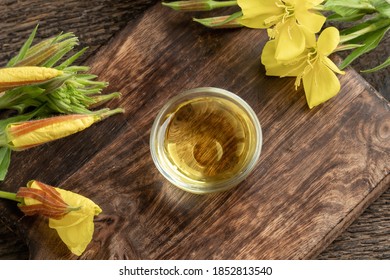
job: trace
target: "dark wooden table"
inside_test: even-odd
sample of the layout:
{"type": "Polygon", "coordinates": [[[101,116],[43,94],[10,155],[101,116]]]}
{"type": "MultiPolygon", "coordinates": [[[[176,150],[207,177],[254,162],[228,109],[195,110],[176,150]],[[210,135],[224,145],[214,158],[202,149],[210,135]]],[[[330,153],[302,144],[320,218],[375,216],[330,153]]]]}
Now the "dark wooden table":
{"type": "MultiPolygon", "coordinates": [[[[17,1],[0,1],[1,28],[0,39],[0,65],[4,65],[11,55],[13,55],[38,21],[40,22],[40,31],[37,38],[49,37],[63,30],[76,32],[83,44],[91,47],[84,59],[94,55],[101,46],[105,44],[130,21],[143,12],[145,8],[157,2],[152,0],[122,1],[88,1],[84,2],[76,1],[17,1]]],[[[375,202],[342,234],[325,250],[316,258],[323,259],[390,259],[390,194],[388,190],[375,202]]],[[[0,209],[0,225],[8,225],[0,227],[0,259],[23,259],[28,258],[28,249],[21,236],[16,235],[15,226],[9,223],[9,218],[2,215],[3,211],[0,209]]],[[[389,87],[389,73],[387,69],[375,75],[366,76],[376,89],[383,94],[386,98],[390,98],[389,87]]],[[[375,61],[366,56],[353,66],[365,68],[375,61]]],[[[383,44],[382,48],[370,57],[386,57],[386,44],[383,44]]],[[[1,202],[0,207],[6,206],[11,207],[7,202],[1,202]]],[[[56,181],[54,174],[52,180],[56,181]]]]}

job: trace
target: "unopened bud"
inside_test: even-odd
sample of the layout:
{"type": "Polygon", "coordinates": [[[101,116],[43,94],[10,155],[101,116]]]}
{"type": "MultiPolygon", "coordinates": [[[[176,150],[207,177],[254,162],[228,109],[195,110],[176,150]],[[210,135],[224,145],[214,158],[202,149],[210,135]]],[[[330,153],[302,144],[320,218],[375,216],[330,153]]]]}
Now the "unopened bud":
{"type": "Polygon", "coordinates": [[[200,19],[194,18],[193,20],[207,27],[215,29],[235,28],[239,28],[244,26],[235,18],[231,19],[231,16],[218,16],[220,17],[215,17],[200,19]]]}
{"type": "Polygon", "coordinates": [[[105,109],[96,112],[92,114],[79,114],[67,115],[35,120],[8,124],[5,129],[0,135],[0,145],[5,146],[13,150],[23,150],[62,138],[74,134],[87,128],[93,124],[117,113],[123,113],[123,109],[118,108],[113,110],[105,109]]]}
{"type": "Polygon", "coordinates": [[[53,68],[42,67],[32,66],[27,66],[23,67],[12,67],[4,68],[0,69],[0,92],[11,89],[17,87],[27,85],[37,84],[45,82],[59,76],[63,74],[63,72],[53,68]]]}
{"type": "Polygon", "coordinates": [[[21,187],[18,191],[16,195],[17,198],[23,198],[22,202],[18,205],[24,214],[28,216],[35,215],[39,214],[49,218],[56,219],[61,219],[65,215],[71,211],[76,209],[69,206],[63,199],[60,194],[55,188],[45,184],[38,181],[30,181],[27,187],[21,187]]]}
{"type": "Polygon", "coordinates": [[[224,1],[202,0],[189,0],[187,1],[163,2],[162,1],[162,5],[166,6],[178,11],[209,11],[214,9],[233,6],[237,5],[237,1],[224,1]]]}

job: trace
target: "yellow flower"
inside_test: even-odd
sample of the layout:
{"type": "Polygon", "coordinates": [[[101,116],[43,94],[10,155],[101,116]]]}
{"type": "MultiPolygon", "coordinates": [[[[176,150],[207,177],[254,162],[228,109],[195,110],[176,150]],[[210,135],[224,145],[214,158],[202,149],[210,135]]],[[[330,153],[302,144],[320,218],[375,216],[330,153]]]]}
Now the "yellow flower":
{"type": "Polygon", "coordinates": [[[123,111],[121,108],[109,111],[99,111],[93,114],[81,114],[67,115],[35,120],[8,124],[4,133],[0,134],[0,146],[6,146],[13,150],[19,151],[65,137],[83,130],[95,123],[109,116],[123,111]]]}
{"type": "Polygon", "coordinates": [[[94,230],[93,218],[102,212],[101,208],[88,198],[75,193],[58,188],[55,188],[40,182],[33,180],[28,183],[26,188],[20,188],[15,197],[24,199],[18,207],[27,215],[41,214],[49,218],[49,227],[55,229],[62,240],[67,246],[73,254],[80,256],[85,250],[88,244],[91,242],[94,230]]]}
{"type": "Polygon", "coordinates": [[[288,61],[279,61],[275,58],[276,46],[275,40],[268,41],[263,50],[261,58],[262,62],[265,66],[267,75],[284,77],[287,76],[297,76],[295,84],[298,87],[302,78],[308,106],[312,108],[328,100],[337,94],[340,89],[340,83],[335,73],[344,74],[327,56],[331,54],[338,45],[340,40],[339,31],[333,27],[328,27],[320,35],[316,44],[313,48],[307,48],[300,56],[288,61]]]}
{"type": "Polygon", "coordinates": [[[289,60],[299,55],[304,51],[306,46],[313,46],[315,42],[315,33],[319,32],[326,19],[323,15],[313,12],[313,8],[323,2],[323,0],[237,0],[238,4],[241,8],[243,13],[240,23],[247,27],[256,28],[269,28],[274,26],[274,28],[268,30],[269,37],[277,39],[275,40],[276,47],[275,56],[277,60],[289,60]]]}
{"type": "Polygon", "coordinates": [[[55,69],[51,68],[32,66],[27,66],[23,67],[18,67],[0,68],[0,92],[20,86],[27,85],[36,84],[44,82],[63,74],[63,72],[55,69]]]}

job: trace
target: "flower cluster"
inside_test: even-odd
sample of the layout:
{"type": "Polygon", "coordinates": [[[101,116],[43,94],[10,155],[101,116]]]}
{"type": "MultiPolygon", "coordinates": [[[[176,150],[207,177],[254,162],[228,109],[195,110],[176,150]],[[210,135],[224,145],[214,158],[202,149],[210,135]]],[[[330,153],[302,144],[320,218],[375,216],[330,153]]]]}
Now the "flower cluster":
{"type": "MultiPolygon", "coordinates": [[[[240,10],[230,15],[199,19],[194,20],[210,28],[227,28],[244,27],[260,29],[266,29],[270,40],[265,44],[261,57],[261,62],[265,67],[267,75],[283,77],[296,77],[295,88],[299,86],[302,80],[308,106],[312,108],[334,97],[340,91],[340,83],[336,74],[344,74],[342,70],[361,55],[375,48],[390,28],[390,5],[388,0],[250,0],[224,1],[199,0],[189,0],[164,3],[164,5],[180,11],[206,11],[217,8],[236,6],[240,10]],[[344,60],[339,67],[334,64],[329,57],[333,52],[354,49],[344,60]],[[355,26],[341,31],[334,27],[323,28],[327,21],[350,22],[356,22],[355,26]]],[[[390,65],[390,57],[376,68],[363,71],[368,72],[379,70],[390,65]]]]}
{"type": "Polygon", "coordinates": [[[0,69],[0,108],[18,112],[16,116],[0,120],[0,180],[4,180],[10,163],[11,151],[19,151],[65,137],[85,129],[94,123],[114,114],[124,112],[120,108],[112,110],[107,108],[99,111],[93,111],[94,107],[102,104],[109,100],[119,97],[120,93],[116,92],[109,94],[101,94],[101,91],[109,84],[106,82],[96,81],[97,76],[86,73],[89,69],[88,67],[71,65],[85,52],[86,48],[70,56],[70,52],[78,43],[78,39],[71,33],[65,33],[42,41],[36,44],[32,45],[38,26],[33,31],[17,55],[11,59],[5,67],[0,69]],[[68,59],[62,59],[67,55],[68,59]]]}

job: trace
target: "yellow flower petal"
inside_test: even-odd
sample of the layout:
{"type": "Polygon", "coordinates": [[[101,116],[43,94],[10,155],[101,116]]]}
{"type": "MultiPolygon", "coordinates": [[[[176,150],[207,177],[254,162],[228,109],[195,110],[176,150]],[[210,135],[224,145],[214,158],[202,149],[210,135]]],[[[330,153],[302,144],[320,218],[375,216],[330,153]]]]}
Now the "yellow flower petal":
{"type": "Polygon", "coordinates": [[[277,1],[273,0],[238,0],[237,2],[241,9],[243,13],[242,17],[239,21],[242,25],[253,28],[266,28],[272,25],[271,23],[265,23],[265,20],[272,17],[277,17],[284,14],[284,9],[275,5],[277,1]]]}
{"type": "Polygon", "coordinates": [[[278,76],[282,77],[291,76],[296,76],[303,72],[304,68],[306,65],[306,55],[303,55],[299,58],[293,61],[288,64],[284,64],[281,62],[275,59],[276,44],[274,40],[270,40],[272,41],[267,42],[263,49],[261,57],[261,63],[265,66],[266,70],[266,75],[273,76],[278,76]]]}
{"type": "Polygon", "coordinates": [[[276,46],[275,57],[277,60],[286,61],[293,59],[301,54],[305,49],[305,36],[303,32],[293,19],[291,19],[278,26],[278,31],[279,35],[276,38],[276,46]]]}
{"type": "MultiPolygon", "coordinates": [[[[79,256],[83,253],[90,242],[91,242],[94,230],[94,226],[93,217],[87,217],[82,222],[70,227],[60,227],[58,228],[52,225],[50,221],[57,221],[49,218],[49,227],[55,229],[61,239],[67,246],[72,253],[79,256]]],[[[69,214],[64,217],[71,215],[69,214]]]]}
{"type": "Polygon", "coordinates": [[[305,48],[312,48],[316,47],[316,37],[315,33],[314,33],[310,31],[305,27],[304,26],[300,26],[300,28],[303,33],[305,37],[305,48]]]}
{"type": "Polygon", "coordinates": [[[74,208],[82,207],[78,210],[72,211],[63,218],[64,219],[58,220],[52,220],[51,225],[57,227],[55,228],[70,227],[76,225],[84,221],[84,218],[97,215],[103,210],[91,200],[81,195],[68,191],[58,188],[55,189],[61,194],[62,199],[71,207],[74,208]]]}
{"type": "MultiPolygon", "coordinates": [[[[310,109],[326,101],[335,96],[339,92],[340,88],[340,83],[334,72],[330,69],[324,64],[319,61],[317,61],[309,71],[306,71],[303,77],[303,84],[305,92],[308,105],[310,109]]],[[[306,67],[311,67],[310,65],[306,67]]]]}
{"type": "Polygon", "coordinates": [[[322,55],[327,56],[333,52],[338,45],[340,41],[340,37],[338,29],[334,27],[329,27],[324,30],[323,30],[319,36],[317,43],[317,49],[319,54],[322,55]]]}
{"type": "Polygon", "coordinates": [[[295,16],[299,24],[300,24],[306,27],[310,32],[315,33],[319,32],[321,29],[326,20],[326,16],[325,18],[324,16],[311,11],[309,11],[303,6],[299,6],[298,4],[295,8],[295,16]]]}
{"type": "Polygon", "coordinates": [[[327,57],[326,56],[322,58],[322,62],[333,71],[339,74],[345,74],[345,72],[340,70],[334,63],[334,62],[327,57]]]}
{"type": "Polygon", "coordinates": [[[49,219],[49,227],[55,229],[62,240],[75,255],[81,255],[84,251],[89,243],[91,242],[94,230],[94,225],[93,220],[95,216],[102,212],[101,208],[89,199],[78,194],[61,189],[56,188],[66,203],[75,208],[80,207],[79,210],[72,211],[59,220],[49,219]]]}
{"type": "Polygon", "coordinates": [[[311,7],[314,7],[324,2],[324,0],[306,0],[309,4],[310,2],[311,7]]]}

